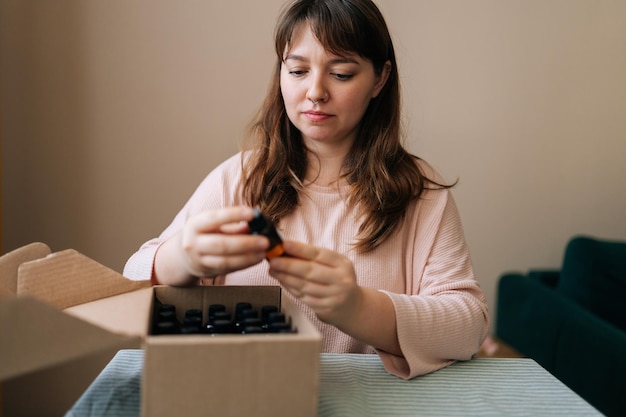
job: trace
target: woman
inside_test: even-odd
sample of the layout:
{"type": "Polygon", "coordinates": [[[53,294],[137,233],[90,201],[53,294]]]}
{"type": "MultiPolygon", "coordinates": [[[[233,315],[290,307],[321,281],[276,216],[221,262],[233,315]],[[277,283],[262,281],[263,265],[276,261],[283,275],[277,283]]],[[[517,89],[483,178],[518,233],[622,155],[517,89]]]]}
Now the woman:
{"type": "Polygon", "coordinates": [[[270,285],[279,283],[320,329],[324,352],[378,353],[389,373],[405,378],[431,372],[455,361],[469,359],[479,348],[488,328],[487,304],[474,275],[458,212],[447,186],[427,163],[409,154],[401,145],[399,81],[392,42],[382,15],[370,0],[296,0],[282,13],[275,32],[276,68],[268,96],[252,127],[248,149],[226,161],[209,174],[161,237],[147,242],[127,261],[125,276],[171,285],[270,285]],[[248,234],[247,221],[253,217],[252,207],[257,207],[279,225],[287,256],[264,260],[268,239],[248,234]]]}

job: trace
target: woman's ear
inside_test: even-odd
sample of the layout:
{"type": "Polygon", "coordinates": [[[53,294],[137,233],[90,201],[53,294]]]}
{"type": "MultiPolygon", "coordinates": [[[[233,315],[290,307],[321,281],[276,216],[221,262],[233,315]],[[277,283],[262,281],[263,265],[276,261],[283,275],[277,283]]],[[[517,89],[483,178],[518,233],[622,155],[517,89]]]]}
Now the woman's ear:
{"type": "Polygon", "coordinates": [[[376,98],[388,80],[392,65],[390,61],[386,61],[382,68],[381,72],[377,76],[377,80],[373,91],[372,98],[376,98]]]}

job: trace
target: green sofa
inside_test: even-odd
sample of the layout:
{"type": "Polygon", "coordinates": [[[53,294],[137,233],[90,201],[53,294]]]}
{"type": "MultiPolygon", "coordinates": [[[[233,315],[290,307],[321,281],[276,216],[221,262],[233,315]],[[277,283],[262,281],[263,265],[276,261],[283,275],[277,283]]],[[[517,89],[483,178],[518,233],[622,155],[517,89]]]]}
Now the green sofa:
{"type": "Polygon", "coordinates": [[[523,354],[533,359],[604,414],[608,416],[626,416],[626,242],[605,240],[577,235],[568,242],[560,270],[532,270],[526,274],[508,273],[501,276],[498,283],[496,329],[496,336],[523,354]]]}

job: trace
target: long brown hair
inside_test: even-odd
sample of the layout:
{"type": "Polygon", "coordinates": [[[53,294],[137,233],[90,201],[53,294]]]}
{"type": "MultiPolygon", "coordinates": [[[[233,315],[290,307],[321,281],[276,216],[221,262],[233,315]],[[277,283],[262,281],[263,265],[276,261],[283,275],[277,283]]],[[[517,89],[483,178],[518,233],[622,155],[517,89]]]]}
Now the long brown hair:
{"type": "Polygon", "coordinates": [[[278,21],[275,32],[275,49],[277,59],[268,93],[263,105],[251,127],[249,152],[243,153],[243,195],[246,202],[260,209],[276,222],[291,213],[298,205],[299,196],[304,190],[303,182],[307,169],[307,151],[300,133],[288,118],[280,90],[280,75],[284,52],[296,27],[303,22],[309,24],[315,36],[328,51],[338,55],[355,53],[371,62],[378,75],[382,72],[387,61],[391,63],[390,72],[386,83],[377,97],[372,99],[361,121],[357,137],[344,162],[342,174],[350,185],[348,199],[351,204],[358,204],[362,219],[355,247],[362,252],[373,250],[397,230],[411,201],[418,198],[427,186],[448,187],[425,177],[417,163],[417,157],[408,153],[401,144],[400,97],[399,80],[393,44],[382,14],[371,0],[296,0],[285,8],[278,21]]]}

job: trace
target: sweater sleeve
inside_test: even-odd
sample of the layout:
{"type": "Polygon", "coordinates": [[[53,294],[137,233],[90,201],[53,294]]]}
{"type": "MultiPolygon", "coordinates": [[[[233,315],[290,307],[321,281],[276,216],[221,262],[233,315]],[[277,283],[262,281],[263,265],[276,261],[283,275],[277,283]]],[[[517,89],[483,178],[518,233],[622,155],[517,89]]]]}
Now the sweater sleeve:
{"type": "Polygon", "coordinates": [[[403,378],[408,379],[437,370],[457,360],[468,360],[478,351],[481,343],[487,333],[489,322],[486,299],[474,276],[469,252],[463,232],[459,214],[451,194],[448,190],[430,191],[420,210],[419,229],[416,236],[412,282],[407,282],[407,295],[384,291],[392,300],[395,310],[398,337],[403,356],[395,356],[385,352],[378,352],[388,372],[403,378]],[[437,193],[437,198],[432,198],[432,193],[437,193]]]}

